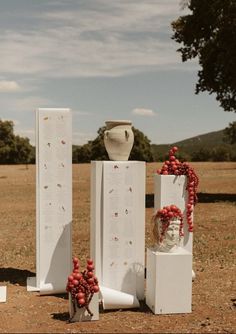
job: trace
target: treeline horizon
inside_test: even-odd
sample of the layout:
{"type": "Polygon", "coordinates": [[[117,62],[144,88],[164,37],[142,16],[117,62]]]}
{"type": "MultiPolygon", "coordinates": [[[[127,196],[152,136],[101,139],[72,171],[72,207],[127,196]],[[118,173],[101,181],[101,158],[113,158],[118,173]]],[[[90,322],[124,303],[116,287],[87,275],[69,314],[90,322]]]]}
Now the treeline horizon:
{"type": "MultiPolygon", "coordinates": [[[[134,144],[130,155],[129,160],[134,160],[150,162],[164,162],[168,157],[168,151],[173,145],[179,148],[177,156],[180,161],[197,161],[201,162],[208,161],[236,161],[236,143],[231,143],[227,138],[227,128],[222,130],[208,133],[171,144],[165,144],[161,145],[153,144],[143,132],[133,127],[134,137],[134,144]]],[[[29,138],[20,136],[14,134],[14,123],[11,121],[2,121],[0,118],[0,164],[35,164],[35,146],[30,144],[29,138]]],[[[97,136],[94,140],[90,141],[83,145],[72,145],[72,163],[88,163],[93,160],[109,160],[103,141],[103,135],[105,127],[98,128],[97,136]]]]}

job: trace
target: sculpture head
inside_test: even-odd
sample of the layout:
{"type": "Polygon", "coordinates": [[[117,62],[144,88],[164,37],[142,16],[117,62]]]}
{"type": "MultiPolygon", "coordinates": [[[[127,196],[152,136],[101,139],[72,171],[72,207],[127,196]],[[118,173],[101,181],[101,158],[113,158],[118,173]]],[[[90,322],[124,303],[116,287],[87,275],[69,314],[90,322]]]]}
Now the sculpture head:
{"type": "Polygon", "coordinates": [[[180,220],[173,219],[170,223],[166,230],[165,235],[165,239],[169,240],[171,242],[175,243],[179,243],[180,237],[180,220]]]}
{"type": "Polygon", "coordinates": [[[157,214],[154,218],[154,236],[156,240],[157,250],[164,252],[169,252],[180,245],[181,238],[183,235],[183,216],[181,212],[175,205],[169,207],[165,207],[157,212],[157,214]]]}

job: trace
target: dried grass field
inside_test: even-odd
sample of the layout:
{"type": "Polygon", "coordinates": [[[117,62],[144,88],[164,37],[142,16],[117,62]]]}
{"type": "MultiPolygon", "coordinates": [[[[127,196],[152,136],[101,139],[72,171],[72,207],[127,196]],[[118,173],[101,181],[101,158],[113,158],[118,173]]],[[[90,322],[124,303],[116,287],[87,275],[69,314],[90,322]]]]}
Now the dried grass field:
{"type": "MultiPolygon", "coordinates": [[[[123,310],[101,312],[99,321],[87,323],[68,323],[68,301],[66,295],[52,296],[40,296],[36,293],[26,293],[26,278],[35,273],[35,166],[26,167],[22,165],[12,166],[0,166],[0,285],[7,285],[7,303],[0,303],[0,332],[54,333],[59,332],[66,333],[85,332],[110,333],[114,332],[123,333],[153,333],[174,332],[179,333],[236,332],[236,239],[236,163],[192,163],[200,179],[199,194],[199,200],[194,213],[194,269],[197,277],[193,283],[192,306],[192,314],[164,315],[153,315],[149,309],[144,305],[138,310],[123,310]]],[[[83,265],[89,253],[90,190],[90,164],[81,165],[73,165],[73,254],[79,257],[83,265]]],[[[162,164],[152,163],[147,165],[146,192],[151,203],[153,191],[153,173],[162,164]]],[[[146,209],[146,247],[153,244],[152,234],[151,217],[154,211],[150,202],[146,209]]]]}

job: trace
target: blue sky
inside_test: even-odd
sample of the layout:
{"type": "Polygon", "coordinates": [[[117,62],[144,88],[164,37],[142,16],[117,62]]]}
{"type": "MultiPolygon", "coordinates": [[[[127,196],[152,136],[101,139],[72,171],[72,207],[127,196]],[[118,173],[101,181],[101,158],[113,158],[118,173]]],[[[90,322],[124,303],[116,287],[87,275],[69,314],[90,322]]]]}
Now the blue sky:
{"type": "Polygon", "coordinates": [[[15,132],[30,139],[34,145],[35,139],[34,129],[35,117],[34,111],[39,107],[70,107],[73,114],[73,144],[83,144],[96,137],[97,129],[104,125],[106,120],[115,119],[127,119],[132,120],[133,125],[145,133],[154,144],[171,143],[197,135],[224,128],[235,119],[235,114],[224,112],[215,100],[215,96],[204,93],[195,96],[194,92],[198,68],[197,61],[182,63],[180,54],[175,51],[180,46],[171,39],[172,33],[170,23],[180,15],[185,13],[181,10],[180,0],[0,0],[0,119],[12,119],[15,124],[15,132]]]}

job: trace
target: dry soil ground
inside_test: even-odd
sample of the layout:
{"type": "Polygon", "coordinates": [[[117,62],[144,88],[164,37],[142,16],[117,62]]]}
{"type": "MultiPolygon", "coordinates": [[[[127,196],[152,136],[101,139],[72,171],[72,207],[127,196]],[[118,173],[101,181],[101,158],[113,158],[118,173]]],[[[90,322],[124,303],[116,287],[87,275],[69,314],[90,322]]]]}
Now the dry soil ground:
{"type": "MultiPolygon", "coordinates": [[[[36,293],[26,293],[26,277],[35,274],[35,166],[31,166],[27,169],[23,166],[0,166],[0,285],[7,285],[7,303],[0,303],[0,332],[47,332],[51,333],[56,332],[70,333],[81,332],[134,332],[139,333],[188,332],[192,333],[217,332],[236,332],[236,268],[235,253],[236,243],[235,239],[236,231],[236,163],[194,163],[193,165],[200,178],[199,197],[199,202],[195,209],[194,216],[195,227],[194,236],[194,267],[196,274],[196,279],[193,284],[192,313],[186,314],[154,316],[144,304],[139,310],[101,312],[99,322],[68,324],[68,301],[66,295],[54,296],[40,296],[36,293]]],[[[73,165],[73,254],[79,257],[83,265],[89,253],[90,183],[90,164],[73,165]]],[[[148,207],[146,211],[146,246],[150,246],[153,242],[152,235],[151,217],[153,213],[152,203],[153,183],[153,173],[161,164],[147,164],[147,181],[148,207]]]]}

